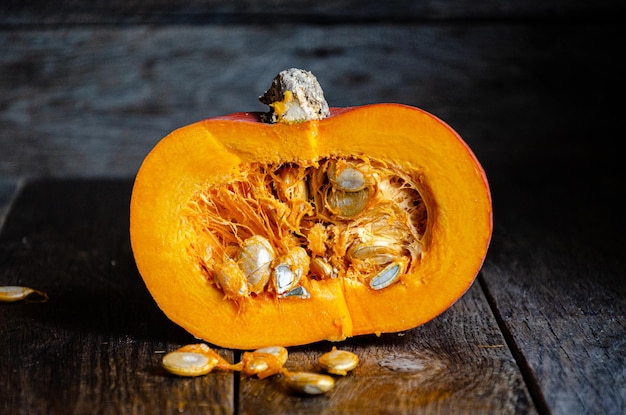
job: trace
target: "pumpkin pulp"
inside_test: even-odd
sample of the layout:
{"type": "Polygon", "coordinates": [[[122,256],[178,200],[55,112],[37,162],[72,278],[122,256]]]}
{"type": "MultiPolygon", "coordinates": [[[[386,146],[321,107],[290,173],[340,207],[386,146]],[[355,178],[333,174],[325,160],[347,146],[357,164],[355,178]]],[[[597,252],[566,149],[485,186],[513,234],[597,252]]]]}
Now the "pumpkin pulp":
{"type": "Polygon", "coordinates": [[[420,325],[444,311],[469,288],[482,264],[492,232],[491,201],[485,174],[469,148],[449,126],[423,110],[396,104],[380,104],[333,110],[327,119],[291,124],[263,124],[256,113],[243,113],[201,121],[170,133],[150,152],[137,174],[131,202],[131,242],[138,269],[155,301],[168,317],[195,336],[222,347],[249,349],[273,345],[289,346],[324,340],[341,340],[354,335],[401,331],[420,325]]]}

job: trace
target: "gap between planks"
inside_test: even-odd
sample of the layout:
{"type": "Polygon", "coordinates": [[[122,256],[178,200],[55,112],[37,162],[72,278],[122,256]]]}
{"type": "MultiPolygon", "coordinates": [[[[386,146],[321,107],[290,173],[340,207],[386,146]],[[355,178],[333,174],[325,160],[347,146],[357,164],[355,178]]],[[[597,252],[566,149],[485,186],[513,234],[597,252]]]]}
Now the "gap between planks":
{"type": "Polygon", "coordinates": [[[537,378],[519,345],[515,340],[515,338],[506,325],[497,305],[497,301],[491,293],[481,271],[478,276],[476,281],[480,286],[496,321],[509,350],[516,362],[531,398],[537,410],[539,415],[547,415],[552,414],[550,410],[537,378]]]}

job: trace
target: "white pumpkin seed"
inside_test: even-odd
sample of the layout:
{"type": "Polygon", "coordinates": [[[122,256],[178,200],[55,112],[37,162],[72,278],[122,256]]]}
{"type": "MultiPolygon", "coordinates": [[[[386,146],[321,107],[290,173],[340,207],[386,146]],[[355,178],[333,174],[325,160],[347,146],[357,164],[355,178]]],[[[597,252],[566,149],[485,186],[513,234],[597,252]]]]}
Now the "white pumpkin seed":
{"type": "Polygon", "coordinates": [[[384,268],[377,274],[371,278],[369,284],[371,288],[375,290],[379,290],[387,287],[399,280],[403,268],[401,263],[396,262],[388,265],[384,268]]]}
{"type": "Polygon", "coordinates": [[[313,395],[326,393],[334,388],[335,382],[331,376],[308,372],[284,372],[286,378],[286,382],[289,387],[296,392],[313,395]]]}
{"type": "Polygon", "coordinates": [[[343,350],[339,350],[334,346],[331,351],[324,354],[318,359],[320,366],[329,373],[344,376],[358,365],[359,359],[357,355],[351,352],[343,350]]]}

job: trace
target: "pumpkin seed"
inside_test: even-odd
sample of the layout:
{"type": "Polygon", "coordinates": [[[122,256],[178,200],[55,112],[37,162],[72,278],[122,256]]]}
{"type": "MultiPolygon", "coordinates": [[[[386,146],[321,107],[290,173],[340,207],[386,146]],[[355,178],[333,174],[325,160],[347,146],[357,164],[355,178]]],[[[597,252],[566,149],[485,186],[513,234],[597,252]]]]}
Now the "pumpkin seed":
{"type": "Polygon", "coordinates": [[[334,346],[331,351],[324,354],[318,359],[320,366],[329,373],[344,376],[358,365],[359,359],[357,355],[349,351],[339,350],[334,346]]]}
{"type": "Polygon", "coordinates": [[[279,191],[279,195],[282,200],[286,202],[299,202],[308,200],[308,191],[306,183],[304,179],[304,175],[298,167],[290,166],[284,166],[278,172],[278,178],[280,179],[277,184],[279,191]]]}
{"type": "Polygon", "coordinates": [[[379,290],[385,288],[398,281],[400,277],[404,271],[404,266],[402,262],[398,261],[390,264],[385,267],[381,271],[371,278],[369,284],[371,288],[375,290],[379,290]]]}
{"type": "Polygon", "coordinates": [[[356,260],[366,261],[370,263],[379,265],[388,264],[403,253],[403,247],[389,238],[380,237],[376,237],[370,240],[354,242],[348,250],[348,256],[353,260],[358,259],[356,260]]]}
{"type": "Polygon", "coordinates": [[[337,272],[327,260],[321,257],[316,257],[311,260],[310,269],[312,274],[317,276],[323,279],[330,278],[337,278],[337,272]]]}
{"type": "Polygon", "coordinates": [[[265,238],[258,235],[254,235],[243,242],[238,256],[237,263],[246,277],[247,284],[250,292],[257,293],[262,292],[270,278],[271,272],[270,266],[275,256],[273,248],[269,241],[265,238]]]}
{"type": "Polygon", "coordinates": [[[296,297],[302,299],[310,298],[310,294],[306,289],[306,288],[302,286],[299,286],[292,289],[286,293],[282,295],[283,298],[288,297],[296,297]]]}
{"type": "Polygon", "coordinates": [[[221,264],[217,264],[214,269],[216,282],[220,286],[226,297],[236,300],[243,297],[247,297],[249,294],[247,279],[244,273],[238,265],[232,258],[225,256],[223,261],[221,264]]]}
{"type": "Polygon", "coordinates": [[[369,201],[369,188],[367,188],[354,192],[348,192],[339,190],[331,189],[327,197],[327,204],[329,209],[335,214],[340,217],[346,218],[350,218],[355,216],[365,209],[369,201]]]}
{"type": "Polygon", "coordinates": [[[335,189],[347,192],[356,192],[364,189],[369,184],[366,180],[365,174],[357,168],[355,164],[341,160],[339,161],[333,160],[329,162],[327,174],[330,182],[335,189]]]}
{"type": "Polygon", "coordinates": [[[252,376],[256,375],[260,379],[280,373],[282,368],[286,362],[288,357],[287,349],[279,346],[271,346],[255,350],[252,352],[244,352],[242,360],[243,364],[241,370],[244,375],[248,376],[252,376]]]}
{"type": "Polygon", "coordinates": [[[192,352],[174,351],[165,355],[162,360],[162,366],[169,372],[176,375],[192,377],[204,375],[212,371],[218,362],[218,359],[198,352],[192,352]]]}
{"type": "Polygon", "coordinates": [[[0,302],[14,302],[22,300],[26,300],[29,302],[48,302],[48,295],[44,292],[27,287],[19,286],[0,286],[0,302]],[[36,300],[29,299],[27,298],[34,295],[41,297],[36,300]]]}
{"type": "Polygon", "coordinates": [[[290,269],[287,264],[279,264],[274,270],[274,280],[276,288],[276,292],[280,295],[285,293],[297,282],[296,277],[296,273],[290,269]]]}
{"type": "Polygon", "coordinates": [[[286,383],[293,391],[306,394],[314,395],[326,393],[334,388],[335,382],[331,376],[316,373],[306,372],[292,372],[284,371],[286,383]]]}
{"type": "Polygon", "coordinates": [[[287,255],[281,257],[280,263],[275,268],[273,273],[276,292],[279,296],[285,294],[297,285],[301,278],[309,272],[310,259],[305,249],[301,247],[295,247],[290,250],[287,255]]]}
{"type": "Polygon", "coordinates": [[[192,344],[184,346],[177,350],[179,352],[187,352],[198,353],[206,356],[212,359],[216,359],[217,361],[215,368],[223,370],[235,370],[233,365],[220,356],[217,352],[212,349],[207,345],[202,343],[200,344],[192,344]]]}
{"type": "Polygon", "coordinates": [[[285,364],[288,358],[288,351],[285,347],[279,346],[269,346],[255,350],[256,353],[261,353],[270,354],[276,356],[281,365],[285,364]]]}

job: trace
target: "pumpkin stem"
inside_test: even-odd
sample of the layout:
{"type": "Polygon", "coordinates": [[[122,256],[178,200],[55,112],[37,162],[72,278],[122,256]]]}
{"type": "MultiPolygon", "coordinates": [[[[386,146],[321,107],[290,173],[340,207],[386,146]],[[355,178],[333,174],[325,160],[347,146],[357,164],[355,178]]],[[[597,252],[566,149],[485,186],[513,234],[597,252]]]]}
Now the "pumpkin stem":
{"type": "Polygon", "coordinates": [[[311,72],[296,68],[292,68],[280,72],[273,80],[271,87],[259,98],[261,102],[270,106],[270,111],[262,116],[262,120],[267,123],[296,123],[315,120],[320,120],[327,117],[330,113],[328,105],[324,97],[323,91],[316,78],[311,72]]]}

